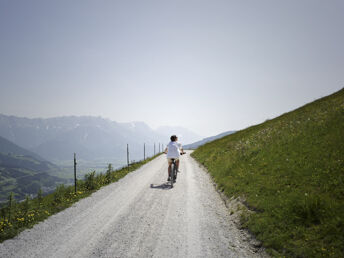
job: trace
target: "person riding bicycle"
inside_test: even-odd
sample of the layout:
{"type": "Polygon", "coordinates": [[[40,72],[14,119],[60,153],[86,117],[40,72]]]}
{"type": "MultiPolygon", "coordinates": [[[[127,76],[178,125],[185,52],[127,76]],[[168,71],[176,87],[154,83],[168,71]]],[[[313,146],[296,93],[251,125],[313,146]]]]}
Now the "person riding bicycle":
{"type": "Polygon", "coordinates": [[[170,141],[165,150],[164,153],[167,154],[168,164],[168,179],[166,180],[170,181],[171,179],[170,180],[171,171],[172,159],[175,159],[176,161],[177,170],[179,171],[179,158],[180,154],[185,154],[181,144],[176,141],[178,141],[178,137],[176,135],[172,135],[170,138],[171,141],[170,141]]]}

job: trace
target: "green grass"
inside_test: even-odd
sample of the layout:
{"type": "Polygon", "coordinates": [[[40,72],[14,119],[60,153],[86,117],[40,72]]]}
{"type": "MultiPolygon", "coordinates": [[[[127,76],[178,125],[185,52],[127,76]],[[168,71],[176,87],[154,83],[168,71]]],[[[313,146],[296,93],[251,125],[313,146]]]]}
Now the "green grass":
{"type": "Polygon", "coordinates": [[[244,197],[246,206],[254,212],[242,220],[243,225],[256,236],[273,256],[280,257],[344,257],[344,89],[318,100],[274,119],[238,132],[202,146],[193,152],[192,156],[206,167],[219,187],[228,197],[237,196],[244,197]]]}
{"type": "Polygon", "coordinates": [[[25,229],[30,228],[35,224],[64,209],[69,207],[74,203],[90,195],[101,187],[117,181],[125,176],[132,171],[137,169],[160,155],[158,154],[143,161],[130,164],[129,168],[126,167],[113,171],[110,163],[106,173],[97,174],[93,172],[86,174],[84,180],[77,180],[77,192],[74,191],[74,186],[69,186],[59,185],[54,192],[43,197],[41,192],[39,192],[37,197],[33,199],[28,198],[23,202],[17,203],[12,195],[10,195],[8,203],[0,209],[0,242],[15,236],[25,229]]]}
{"type": "Polygon", "coordinates": [[[0,203],[5,202],[12,190],[14,196],[17,200],[21,200],[25,199],[26,194],[31,195],[36,194],[40,187],[53,190],[58,184],[67,183],[68,180],[54,176],[59,168],[48,162],[38,160],[33,157],[26,156],[9,153],[0,152],[0,203]]]}

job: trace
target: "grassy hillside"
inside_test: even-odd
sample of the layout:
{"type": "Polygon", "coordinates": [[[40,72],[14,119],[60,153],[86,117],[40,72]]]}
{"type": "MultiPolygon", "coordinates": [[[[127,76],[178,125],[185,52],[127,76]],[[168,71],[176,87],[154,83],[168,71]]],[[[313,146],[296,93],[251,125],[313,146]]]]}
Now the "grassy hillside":
{"type": "Polygon", "coordinates": [[[14,192],[14,197],[18,200],[23,200],[26,195],[37,194],[37,191],[41,188],[45,191],[54,190],[57,184],[66,183],[67,179],[62,179],[57,176],[60,169],[59,167],[45,160],[37,154],[23,148],[0,136],[0,203],[6,200],[11,192],[14,192]]]}
{"type": "Polygon", "coordinates": [[[67,180],[51,175],[58,171],[58,167],[51,163],[46,161],[42,161],[30,156],[19,155],[11,153],[0,153],[0,202],[6,201],[10,193],[13,192],[16,199],[21,200],[25,199],[25,195],[36,194],[41,187],[45,191],[54,190],[57,184],[66,183],[67,180]]]}
{"type": "Polygon", "coordinates": [[[264,123],[251,127],[202,146],[191,155],[206,167],[220,188],[228,196],[241,196],[245,198],[247,207],[254,212],[242,217],[243,225],[256,235],[274,256],[303,257],[344,257],[344,88],[338,92],[304,106],[296,110],[264,123]]]}

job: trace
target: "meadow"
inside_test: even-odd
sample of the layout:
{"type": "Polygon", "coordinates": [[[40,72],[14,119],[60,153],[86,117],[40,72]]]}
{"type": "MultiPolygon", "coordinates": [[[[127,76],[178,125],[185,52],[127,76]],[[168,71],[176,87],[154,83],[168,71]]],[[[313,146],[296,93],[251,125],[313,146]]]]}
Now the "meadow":
{"type": "Polygon", "coordinates": [[[207,168],[217,185],[219,191],[223,191],[227,197],[241,197],[248,211],[242,213],[241,218],[242,227],[246,228],[260,240],[269,253],[275,257],[344,257],[344,89],[333,94],[315,101],[300,108],[258,125],[253,126],[202,146],[193,152],[192,156],[207,168]]]}

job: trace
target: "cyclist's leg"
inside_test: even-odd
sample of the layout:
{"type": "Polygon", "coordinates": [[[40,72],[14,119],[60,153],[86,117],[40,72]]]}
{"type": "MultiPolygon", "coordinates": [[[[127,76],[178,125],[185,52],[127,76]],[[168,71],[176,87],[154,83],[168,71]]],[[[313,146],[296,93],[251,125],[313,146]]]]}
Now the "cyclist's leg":
{"type": "Polygon", "coordinates": [[[177,170],[179,173],[179,166],[180,160],[178,158],[176,161],[177,170]]]}
{"type": "Polygon", "coordinates": [[[170,159],[168,159],[168,181],[169,179],[171,174],[171,170],[172,160],[170,159]]]}

